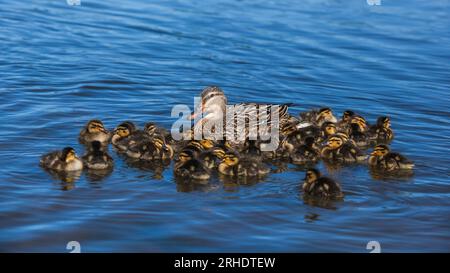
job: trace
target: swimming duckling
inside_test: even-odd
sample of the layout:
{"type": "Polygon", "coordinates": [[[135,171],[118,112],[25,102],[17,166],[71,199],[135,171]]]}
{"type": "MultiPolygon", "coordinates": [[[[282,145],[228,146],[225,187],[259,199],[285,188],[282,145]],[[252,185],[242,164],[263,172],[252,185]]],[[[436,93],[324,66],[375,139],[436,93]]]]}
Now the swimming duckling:
{"type": "Polygon", "coordinates": [[[131,144],[128,148],[126,152],[125,152],[127,156],[132,158],[137,159],[148,161],[157,160],[169,160],[173,158],[174,153],[173,148],[169,145],[165,143],[164,137],[155,134],[152,138],[144,139],[143,138],[142,142],[131,144]]]}
{"type": "Polygon", "coordinates": [[[60,151],[54,151],[46,154],[41,157],[40,161],[40,165],[45,168],[58,171],[78,171],[83,169],[83,164],[81,160],[77,156],[74,149],[70,147],[67,147],[60,151]]]}
{"type": "Polygon", "coordinates": [[[300,120],[311,123],[319,127],[320,128],[324,122],[328,122],[327,121],[335,123],[337,122],[337,120],[332,111],[330,107],[325,107],[318,110],[314,109],[308,112],[304,113],[300,113],[300,120]]]}
{"type": "Polygon", "coordinates": [[[95,120],[90,120],[86,125],[81,131],[79,137],[79,142],[82,144],[88,144],[92,142],[93,141],[98,141],[104,146],[105,146],[109,143],[111,135],[110,134],[105,128],[102,122],[99,120],[93,119],[95,120]]]}
{"type": "Polygon", "coordinates": [[[87,153],[82,157],[84,164],[88,169],[98,170],[102,170],[112,168],[113,166],[113,159],[106,151],[102,149],[102,144],[98,141],[92,141],[87,153]]]}
{"type": "Polygon", "coordinates": [[[405,157],[400,154],[395,152],[391,152],[389,147],[384,144],[379,144],[374,147],[374,150],[369,157],[368,162],[370,166],[389,171],[398,170],[410,170],[414,168],[414,163],[405,157]]]}
{"type": "Polygon", "coordinates": [[[319,153],[316,147],[315,146],[315,141],[313,137],[307,137],[305,140],[304,144],[297,148],[290,156],[291,160],[293,164],[301,164],[314,163],[318,161],[319,159],[319,153]]]}
{"type": "Polygon", "coordinates": [[[253,157],[243,157],[239,158],[237,153],[228,152],[223,158],[221,162],[218,167],[219,172],[224,175],[237,177],[242,176],[252,177],[256,176],[260,177],[265,175],[270,172],[270,168],[260,161],[253,157]]]}
{"type": "Polygon", "coordinates": [[[340,119],[336,125],[339,131],[348,132],[349,130],[349,125],[351,121],[351,119],[355,114],[355,112],[351,110],[347,110],[343,112],[343,114],[341,120],[340,119]]]}
{"type": "Polygon", "coordinates": [[[350,122],[349,132],[348,130],[347,133],[350,134],[351,130],[351,124],[357,124],[359,128],[359,131],[365,133],[368,131],[368,124],[364,117],[363,117],[359,115],[353,115],[350,122]]]}
{"type": "Polygon", "coordinates": [[[352,141],[360,148],[367,148],[367,147],[370,143],[370,139],[368,135],[364,132],[361,131],[361,127],[359,124],[355,123],[351,123],[350,126],[350,134],[349,136],[352,141]]]}
{"type": "Polygon", "coordinates": [[[321,129],[320,136],[316,138],[317,140],[316,142],[317,144],[321,144],[329,138],[329,136],[333,135],[337,133],[337,129],[335,124],[332,122],[327,121],[322,124],[321,129]]]}
{"type": "Polygon", "coordinates": [[[376,125],[372,126],[369,131],[370,138],[376,143],[389,143],[394,138],[394,134],[391,128],[391,124],[390,119],[391,118],[384,116],[377,118],[377,122],[376,125]]]}
{"type": "Polygon", "coordinates": [[[326,144],[322,149],[320,153],[322,158],[331,162],[336,163],[345,163],[360,162],[366,160],[367,156],[363,154],[359,148],[353,145],[349,142],[344,142],[344,140],[341,136],[336,134],[331,136],[326,143],[326,144]]]}
{"type": "Polygon", "coordinates": [[[205,166],[202,161],[198,160],[195,156],[195,152],[189,149],[183,149],[177,156],[174,166],[174,174],[179,177],[186,178],[184,179],[206,180],[210,178],[210,172],[205,166]]]}
{"type": "Polygon", "coordinates": [[[340,199],[344,197],[344,195],[339,184],[330,178],[321,176],[321,173],[316,169],[308,169],[305,176],[304,182],[302,186],[302,189],[305,194],[312,196],[329,199],[340,199]]]}
{"type": "Polygon", "coordinates": [[[135,124],[129,121],[125,121],[116,127],[112,136],[111,141],[113,147],[122,152],[126,151],[128,149],[130,140],[131,139],[133,134],[137,131],[135,124]]]}

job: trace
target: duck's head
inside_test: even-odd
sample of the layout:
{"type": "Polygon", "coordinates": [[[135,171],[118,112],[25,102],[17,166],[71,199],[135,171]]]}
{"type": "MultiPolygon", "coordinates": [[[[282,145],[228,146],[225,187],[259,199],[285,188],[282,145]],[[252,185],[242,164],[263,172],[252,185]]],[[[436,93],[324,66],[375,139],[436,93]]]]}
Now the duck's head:
{"type": "Polygon", "coordinates": [[[205,150],[203,146],[200,142],[201,141],[196,140],[192,140],[190,141],[189,141],[187,145],[185,147],[198,152],[203,152],[205,150]]]}
{"type": "Polygon", "coordinates": [[[296,132],[297,130],[297,126],[294,124],[290,124],[286,126],[281,129],[281,134],[284,136],[289,136],[296,132]]]}
{"type": "Polygon", "coordinates": [[[377,126],[380,127],[385,128],[387,129],[391,127],[391,123],[390,118],[386,116],[382,116],[377,119],[377,126]]]}
{"type": "Polygon", "coordinates": [[[98,120],[94,119],[96,120],[91,120],[87,123],[86,127],[88,132],[91,133],[108,133],[108,132],[105,128],[102,122],[103,121],[98,120]]]}
{"type": "Polygon", "coordinates": [[[316,121],[329,121],[336,122],[336,119],[332,112],[331,108],[325,107],[326,108],[321,108],[319,111],[316,119],[318,120],[316,121]]]}
{"type": "Polygon", "coordinates": [[[365,119],[361,116],[357,116],[359,115],[352,117],[351,122],[351,124],[357,124],[359,126],[359,130],[362,132],[365,132],[367,128],[367,123],[365,119]]]}
{"type": "Polygon", "coordinates": [[[157,135],[153,137],[153,143],[156,148],[161,151],[166,151],[164,152],[170,151],[172,150],[170,146],[166,144],[164,137],[157,135]]]}
{"type": "Polygon", "coordinates": [[[144,125],[144,133],[145,131],[148,135],[153,136],[156,131],[157,127],[155,123],[151,122],[149,122],[144,125]]]}
{"type": "Polygon", "coordinates": [[[343,122],[350,122],[352,116],[356,115],[355,114],[354,112],[350,110],[347,110],[343,112],[342,119],[343,122]]]}
{"type": "Polygon", "coordinates": [[[390,152],[390,150],[388,146],[384,144],[380,144],[375,146],[373,152],[371,154],[372,156],[381,157],[385,156],[386,155],[390,152]]]}
{"type": "Polygon", "coordinates": [[[213,155],[220,159],[223,159],[225,157],[226,153],[226,152],[223,148],[219,147],[215,147],[212,152],[213,155]]]}
{"type": "Polygon", "coordinates": [[[342,138],[342,139],[344,143],[348,141],[349,141],[349,137],[348,134],[347,134],[344,132],[337,132],[336,135],[342,138]]]}
{"type": "Polygon", "coordinates": [[[182,162],[186,162],[194,158],[194,152],[192,150],[188,149],[183,149],[178,155],[178,161],[182,162]]]}
{"type": "Polygon", "coordinates": [[[200,140],[200,143],[202,147],[206,150],[211,148],[214,147],[214,142],[212,140],[208,139],[204,139],[200,140]]]}
{"type": "Polygon", "coordinates": [[[201,100],[199,105],[195,112],[190,116],[190,119],[195,119],[198,114],[202,113],[204,117],[210,114],[216,113],[220,110],[224,114],[226,107],[227,103],[227,99],[224,93],[220,87],[216,86],[208,86],[202,90],[201,96],[201,100]]]}
{"type": "Polygon", "coordinates": [[[234,166],[238,164],[239,163],[239,159],[237,155],[234,153],[226,153],[222,160],[222,164],[223,163],[228,166],[234,166]]]}
{"type": "Polygon", "coordinates": [[[321,177],[321,172],[314,168],[311,168],[306,171],[304,181],[307,184],[309,184],[315,181],[321,177]]]}
{"type": "Polygon", "coordinates": [[[343,138],[338,135],[333,135],[329,137],[327,142],[326,145],[328,147],[331,149],[337,149],[341,147],[344,143],[343,138]]]}
{"type": "Polygon", "coordinates": [[[322,125],[322,130],[327,136],[332,135],[337,133],[336,125],[332,122],[327,121],[329,122],[324,122],[322,125]]]}
{"type": "Polygon", "coordinates": [[[118,125],[114,131],[114,135],[116,135],[120,137],[120,138],[124,138],[127,137],[136,130],[136,127],[133,122],[127,121],[118,125]]]}
{"type": "Polygon", "coordinates": [[[77,159],[77,156],[75,150],[71,147],[65,147],[62,152],[62,160],[63,160],[67,163],[73,162],[72,161],[77,159]]]}

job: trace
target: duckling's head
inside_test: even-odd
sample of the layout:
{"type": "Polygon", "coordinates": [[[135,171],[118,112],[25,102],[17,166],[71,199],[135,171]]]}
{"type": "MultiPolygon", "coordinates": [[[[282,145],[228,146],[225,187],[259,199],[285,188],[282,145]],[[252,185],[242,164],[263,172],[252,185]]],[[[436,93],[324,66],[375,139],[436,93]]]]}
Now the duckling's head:
{"type": "Polygon", "coordinates": [[[365,119],[361,116],[353,116],[351,120],[351,124],[356,124],[360,127],[360,131],[363,132],[367,129],[367,123],[365,119]]]}
{"type": "Polygon", "coordinates": [[[342,139],[344,143],[348,141],[349,141],[349,137],[346,133],[342,132],[337,132],[336,135],[342,138],[342,139]]]}
{"type": "Polygon", "coordinates": [[[343,144],[344,142],[342,138],[338,135],[332,135],[328,140],[326,145],[331,149],[336,149],[340,148],[343,144]]]}
{"type": "Polygon", "coordinates": [[[314,168],[311,168],[307,170],[305,175],[304,182],[307,184],[309,184],[315,181],[321,177],[321,175],[320,171],[314,168]]]}
{"type": "Polygon", "coordinates": [[[194,152],[192,150],[188,149],[183,149],[178,155],[178,161],[183,162],[189,161],[190,160],[194,158],[194,152]]]}
{"type": "Polygon", "coordinates": [[[155,133],[157,128],[156,124],[152,122],[149,122],[144,125],[144,132],[148,133],[147,134],[151,136],[155,133]]]}
{"type": "Polygon", "coordinates": [[[374,151],[370,154],[373,156],[382,157],[386,155],[390,152],[390,150],[388,146],[384,144],[379,144],[374,147],[374,151]]]}
{"type": "Polygon", "coordinates": [[[214,147],[214,142],[212,140],[208,139],[204,139],[200,140],[200,142],[201,146],[205,149],[209,149],[213,147],[214,147]]]}
{"type": "Polygon", "coordinates": [[[127,121],[122,123],[114,130],[114,135],[117,135],[121,138],[127,137],[133,132],[136,130],[136,126],[131,122],[127,121]]]}
{"type": "Polygon", "coordinates": [[[385,128],[387,129],[391,127],[391,125],[390,118],[386,116],[382,116],[377,119],[377,126],[380,127],[385,128]]]}
{"type": "Polygon", "coordinates": [[[72,147],[65,147],[62,151],[62,159],[67,163],[68,163],[76,159],[77,159],[77,157],[75,151],[72,147]]]}
{"type": "Polygon", "coordinates": [[[97,119],[93,120],[90,120],[87,125],[87,131],[90,133],[107,133],[107,131],[104,127],[103,123],[99,120],[95,120],[97,119]]]}
{"type": "Polygon", "coordinates": [[[317,116],[317,120],[331,120],[335,119],[335,118],[332,112],[331,108],[325,107],[320,109],[317,116]]]}
{"type": "Polygon", "coordinates": [[[237,155],[233,153],[226,153],[222,160],[222,164],[223,163],[228,166],[234,166],[239,163],[239,159],[237,155]]]}
{"type": "Polygon", "coordinates": [[[226,153],[224,149],[219,147],[215,147],[212,152],[213,155],[220,159],[223,159],[224,158],[226,153]]]}
{"type": "Polygon", "coordinates": [[[288,125],[282,128],[281,130],[281,134],[284,136],[289,136],[297,131],[297,126],[294,124],[288,124],[288,125]]]}
{"type": "Polygon", "coordinates": [[[192,140],[185,146],[188,147],[190,149],[191,149],[195,150],[199,152],[203,152],[205,150],[203,146],[200,142],[201,141],[196,140],[192,140]]]}
{"type": "Polygon", "coordinates": [[[166,144],[165,139],[161,136],[154,136],[153,139],[153,143],[158,150],[163,151],[169,151],[170,149],[171,148],[167,145],[166,144]]]}
{"type": "Polygon", "coordinates": [[[336,126],[333,122],[324,122],[322,125],[322,129],[325,134],[325,135],[329,136],[330,135],[336,134],[337,131],[336,126]]]}
{"type": "Polygon", "coordinates": [[[356,114],[354,112],[350,110],[346,110],[345,112],[344,110],[342,117],[342,121],[347,122],[348,122],[352,119],[350,118],[356,114]]]}

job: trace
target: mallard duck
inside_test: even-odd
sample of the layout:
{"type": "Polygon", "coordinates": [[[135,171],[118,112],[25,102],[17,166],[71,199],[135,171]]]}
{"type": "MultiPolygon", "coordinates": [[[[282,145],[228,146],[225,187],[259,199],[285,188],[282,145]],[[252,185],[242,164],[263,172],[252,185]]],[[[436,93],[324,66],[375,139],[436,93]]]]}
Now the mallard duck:
{"type": "Polygon", "coordinates": [[[395,152],[391,152],[389,147],[384,144],[379,144],[374,147],[374,151],[370,155],[368,160],[368,164],[373,167],[389,171],[398,170],[410,170],[414,168],[414,163],[405,157],[400,154],[395,152]]]}
{"type": "Polygon", "coordinates": [[[344,197],[344,195],[339,184],[330,178],[321,176],[321,173],[316,169],[307,169],[306,173],[302,187],[303,192],[308,195],[322,198],[331,199],[340,199],[344,197]]]}
{"type": "Polygon", "coordinates": [[[270,168],[263,163],[259,160],[253,157],[239,157],[237,153],[228,152],[223,158],[221,162],[218,167],[219,172],[224,175],[237,177],[240,176],[254,177],[256,176],[260,177],[265,175],[270,172],[270,168]]]}
{"type": "Polygon", "coordinates": [[[111,135],[110,134],[105,128],[101,120],[93,119],[95,120],[90,120],[86,125],[81,131],[79,137],[79,142],[82,144],[89,144],[94,141],[98,141],[104,146],[105,146],[109,143],[111,135]]]}
{"type": "Polygon", "coordinates": [[[113,133],[111,140],[113,147],[122,152],[126,151],[128,148],[133,135],[137,130],[137,129],[134,123],[129,121],[126,121],[117,126],[113,133]]]}
{"type": "Polygon", "coordinates": [[[317,149],[315,146],[315,141],[313,137],[307,137],[305,140],[304,144],[299,147],[290,155],[291,161],[294,164],[301,164],[314,163],[318,161],[320,157],[317,149]]]}
{"type": "Polygon", "coordinates": [[[89,169],[98,170],[108,169],[113,167],[113,158],[108,154],[106,150],[102,149],[102,144],[98,141],[93,141],[87,152],[82,158],[85,167],[89,169]]]}
{"type": "Polygon", "coordinates": [[[45,168],[58,171],[78,171],[83,169],[83,164],[81,160],[77,156],[74,149],[71,147],[67,147],[60,151],[54,151],[46,154],[41,157],[40,161],[40,165],[45,168]]]}
{"type": "Polygon", "coordinates": [[[377,118],[377,123],[371,127],[370,126],[369,133],[370,139],[376,143],[389,143],[394,138],[394,134],[391,128],[391,124],[390,119],[391,118],[384,116],[377,118]]]}
{"type": "Polygon", "coordinates": [[[273,128],[280,129],[290,122],[290,116],[288,112],[288,108],[290,104],[276,105],[269,104],[243,103],[232,105],[227,105],[227,99],[222,89],[216,86],[210,86],[202,90],[201,97],[201,102],[199,106],[190,118],[195,120],[194,130],[194,134],[204,138],[221,139],[225,137],[230,144],[238,146],[243,144],[249,137],[249,135],[254,135],[258,137],[270,135],[269,132],[273,128]],[[224,125],[223,133],[219,133],[220,129],[214,128],[208,124],[224,125]],[[271,121],[273,116],[278,117],[278,122],[276,127],[271,121]],[[244,122],[242,128],[240,127],[239,120],[246,121],[255,121],[253,122],[244,122]],[[211,132],[206,132],[205,127],[211,127],[211,132]],[[267,130],[262,130],[265,126],[267,130]],[[227,115],[231,118],[226,119],[227,115]],[[239,137],[242,133],[243,137],[239,137]]]}
{"type": "Polygon", "coordinates": [[[206,166],[204,165],[202,161],[198,160],[195,156],[195,152],[189,149],[183,149],[177,156],[174,166],[174,174],[178,177],[184,178],[185,179],[206,180],[210,178],[210,173],[206,166]]]}
{"type": "Polygon", "coordinates": [[[353,145],[349,142],[344,142],[344,140],[341,136],[336,134],[329,137],[325,145],[321,150],[320,154],[323,159],[335,163],[345,163],[360,162],[366,160],[367,156],[363,154],[359,148],[353,145]]]}

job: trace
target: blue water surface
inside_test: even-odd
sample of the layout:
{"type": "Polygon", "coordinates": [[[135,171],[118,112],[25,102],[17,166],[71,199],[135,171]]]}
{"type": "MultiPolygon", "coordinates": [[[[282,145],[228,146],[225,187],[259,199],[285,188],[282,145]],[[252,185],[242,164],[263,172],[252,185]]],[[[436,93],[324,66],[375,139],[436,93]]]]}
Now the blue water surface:
{"type": "Polygon", "coordinates": [[[80,6],[69,6],[66,1],[0,0],[0,226],[0,252],[67,252],[66,245],[68,241],[79,241],[83,252],[220,252],[224,251],[265,252],[366,252],[367,241],[379,241],[383,252],[450,252],[450,190],[449,181],[450,111],[450,0],[382,0],[380,6],[371,6],[364,0],[281,0],[277,1],[245,0],[224,1],[164,0],[142,1],[132,0],[82,1],[80,6]],[[207,184],[177,183],[170,167],[161,172],[128,165],[111,150],[115,163],[114,171],[101,179],[84,173],[78,181],[66,183],[52,177],[38,166],[39,157],[45,152],[71,145],[82,155],[83,149],[76,139],[81,128],[91,118],[100,118],[111,129],[124,120],[132,120],[141,126],[150,120],[169,128],[175,119],[170,116],[172,107],[177,104],[193,105],[193,99],[206,85],[221,85],[231,102],[251,101],[277,103],[293,102],[290,112],[295,115],[314,107],[330,106],[338,116],[348,108],[364,115],[372,124],[379,115],[390,115],[396,136],[391,148],[416,161],[414,176],[404,178],[375,176],[363,165],[331,169],[320,163],[317,168],[340,182],[346,194],[345,200],[326,207],[305,202],[298,189],[305,171],[290,164],[286,171],[272,174],[258,183],[229,183],[214,176],[207,184]]]}

